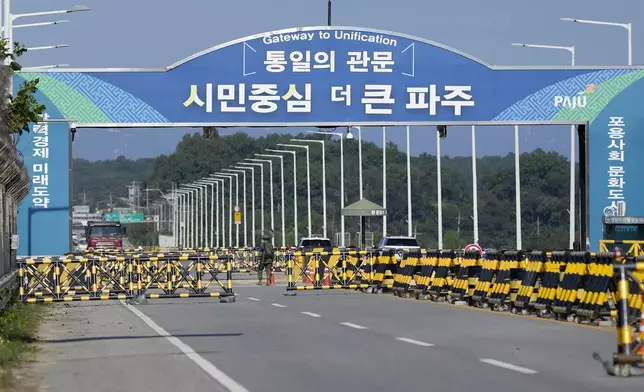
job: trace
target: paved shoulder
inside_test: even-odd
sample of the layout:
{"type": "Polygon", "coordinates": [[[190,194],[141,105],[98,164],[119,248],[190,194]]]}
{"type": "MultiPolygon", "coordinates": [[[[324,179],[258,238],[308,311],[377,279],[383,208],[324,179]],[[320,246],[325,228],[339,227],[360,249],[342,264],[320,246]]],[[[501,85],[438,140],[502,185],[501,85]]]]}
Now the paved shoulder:
{"type": "Polygon", "coordinates": [[[142,391],[219,390],[210,377],[183,354],[180,350],[154,331],[140,319],[118,302],[96,304],[88,303],[53,305],[41,329],[39,336],[41,347],[31,371],[39,377],[42,390],[67,392],[96,390],[105,391],[142,391]]]}

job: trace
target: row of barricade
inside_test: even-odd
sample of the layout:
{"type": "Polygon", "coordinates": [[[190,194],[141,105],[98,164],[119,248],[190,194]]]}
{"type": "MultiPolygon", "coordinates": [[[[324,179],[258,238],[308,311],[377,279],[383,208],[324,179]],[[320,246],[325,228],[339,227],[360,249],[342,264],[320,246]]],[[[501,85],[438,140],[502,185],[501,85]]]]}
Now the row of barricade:
{"type": "MultiPolygon", "coordinates": [[[[469,305],[497,310],[509,310],[515,313],[527,314],[579,322],[595,321],[610,316],[609,300],[615,301],[615,284],[613,280],[613,265],[616,259],[612,253],[599,253],[564,251],[535,251],[529,252],[510,250],[504,251],[490,250],[482,256],[477,252],[466,253],[450,250],[430,250],[418,252],[346,251],[329,249],[317,252],[292,252],[286,254],[288,282],[287,293],[291,295],[300,290],[357,289],[369,292],[379,293],[390,290],[396,295],[437,301],[464,302],[469,305]]],[[[630,318],[635,319],[640,317],[642,305],[642,292],[638,284],[631,282],[629,305],[630,318]]]]}
{"type": "Polygon", "coordinates": [[[218,297],[223,302],[234,302],[232,256],[224,255],[173,252],[164,254],[148,255],[70,255],[58,257],[37,257],[18,260],[19,294],[23,302],[56,302],[89,301],[94,300],[131,299],[142,302],[148,299],[175,298],[218,297]]]}
{"type": "MultiPolygon", "coordinates": [[[[67,254],[66,256],[104,256],[111,255],[116,256],[120,255],[143,256],[150,256],[155,257],[160,255],[177,254],[196,254],[204,256],[216,255],[219,256],[229,256],[231,259],[233,273],[255,273],[261,257],[261,253],[258,248],[184,248],[167,251],[141,250],[133,248],[129,248],[122,251],[107,249],[98,249],[76,253],[67,254]]],[[[286,262],[285,261],[286,249],[279,249],[275,251],[274,272],[280,272],[285,271],[286,262]]]]}

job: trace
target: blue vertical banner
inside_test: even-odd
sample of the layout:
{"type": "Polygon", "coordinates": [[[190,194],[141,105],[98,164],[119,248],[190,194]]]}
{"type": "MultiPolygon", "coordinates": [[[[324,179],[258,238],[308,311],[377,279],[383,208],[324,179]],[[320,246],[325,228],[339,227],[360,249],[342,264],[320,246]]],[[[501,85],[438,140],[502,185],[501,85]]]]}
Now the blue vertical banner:
{"type": "Polygon", "coordinates": [[[644,163],[642,157],[641,148],[644,144],[644,114],[634,102],[638,102],[644,94],[644,80],[635,83],[623,90],[616,98],[611,101],[591,124],[589,137],[590,153],[590,215],[590,236],[592,249],[596,249],[596,245],[602,237],[602,216],[644,216],[644,200],[641,193],[644,188],[644,178],[641,174],[644,163]]]}
{"type": "Polygon", "coordinates": [[[29,133],[25,132],[21,135],[17,147],[24,157],[24,164],[30,177],[30,194],[20,203],[18,215],[18,233],[20,237],[18,256],[27,256],[59,255],[70,251],[71,234],[70,203],[70,136],[67,123],[55,122],[47,122],[47,120],[61,118],[60,112],[42,94],[36,93],[36,99],[47,106],[47,111],[43,117],[44,121],[33,125],[29,133]]]}

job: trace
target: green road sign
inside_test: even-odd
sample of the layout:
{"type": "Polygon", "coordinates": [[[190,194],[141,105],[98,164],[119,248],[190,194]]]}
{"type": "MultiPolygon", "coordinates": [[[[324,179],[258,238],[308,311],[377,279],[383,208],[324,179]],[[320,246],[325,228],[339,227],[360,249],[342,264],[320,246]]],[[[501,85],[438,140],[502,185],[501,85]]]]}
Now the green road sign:
{"type": "Polygon", "coordinates": [[[131,214],[121,214],[120,218],[120,222],[123,223],[140,223],[144,222],[144,214],[142,213],[133,213],[131,214]]]}
{"type": "Polygon", "coordinates": [[[120,213],[117,211],[112,212],[106,213],[102,216],[104,221],[118,221],[121,223],[144,223],[144,213],[120,213]]]}

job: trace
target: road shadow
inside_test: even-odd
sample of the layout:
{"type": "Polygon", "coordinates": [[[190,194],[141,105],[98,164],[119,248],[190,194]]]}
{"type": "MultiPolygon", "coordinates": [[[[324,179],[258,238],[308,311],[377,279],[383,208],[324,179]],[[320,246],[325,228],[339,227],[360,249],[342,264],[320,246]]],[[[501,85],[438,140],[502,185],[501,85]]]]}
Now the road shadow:
{"type": "MultiPolygon", "coordinates": [[[[36,342],[41,343],[55,344],[60,343],[88,342],[95,341],[125,340],[152,339],[157,339],[166,338],[165,336],[157,335],[133,335],[131,336],[109,336],[89,337],[85,337],[61,339],[52,339],[36,340],[36,342]]],[[[215,334],[173,334],[172,336],[177,338],[196,337],[234,337],[243,336],[243,333],[219,333],[215,334]]]]}

